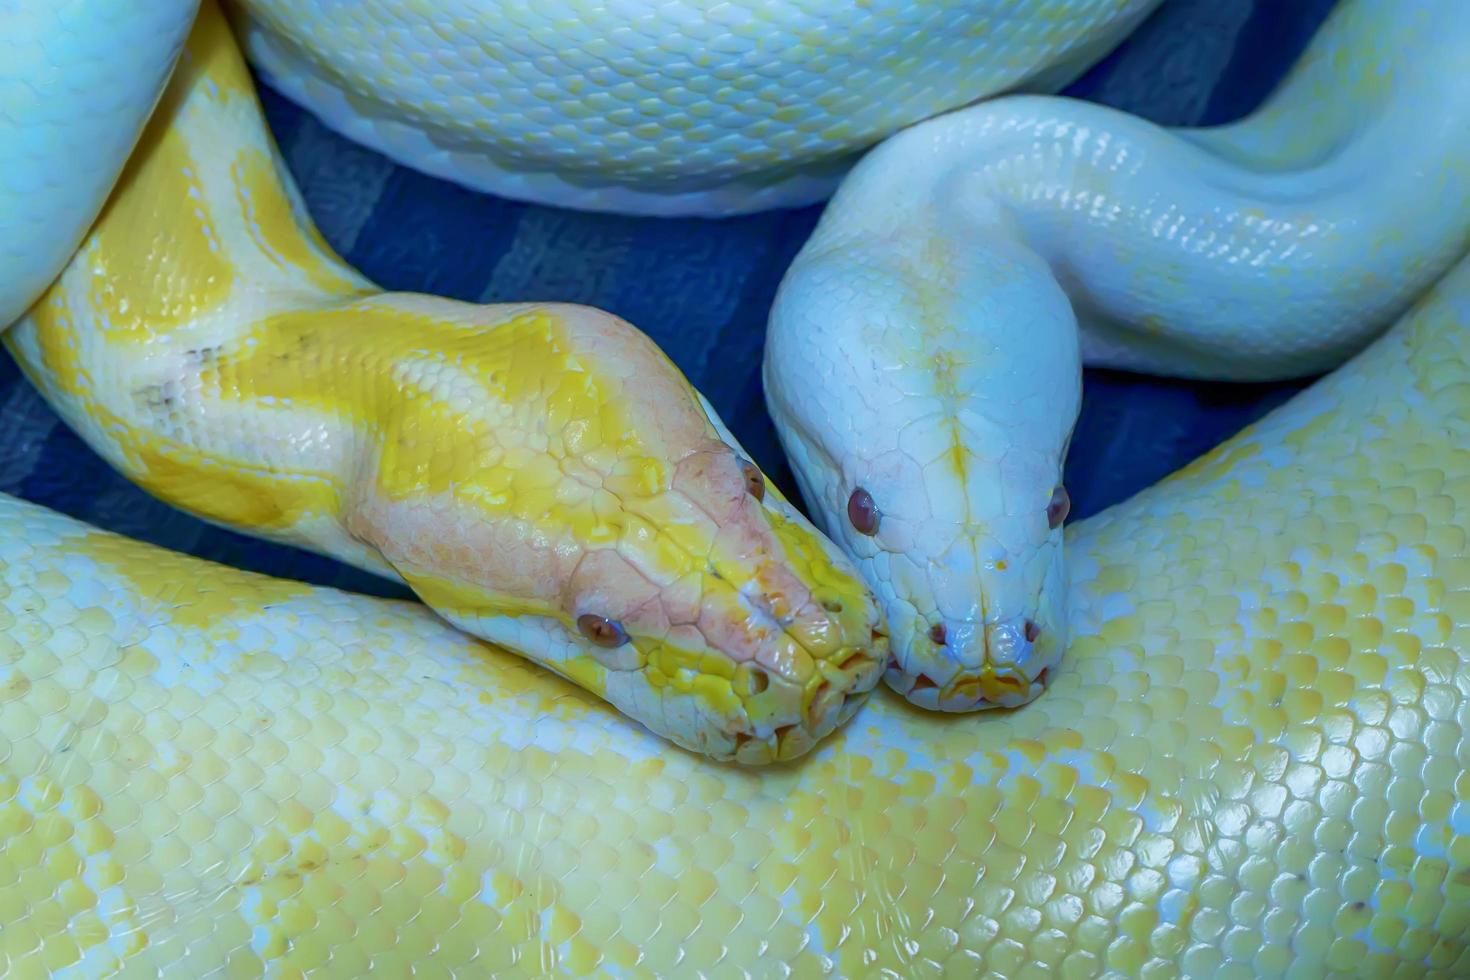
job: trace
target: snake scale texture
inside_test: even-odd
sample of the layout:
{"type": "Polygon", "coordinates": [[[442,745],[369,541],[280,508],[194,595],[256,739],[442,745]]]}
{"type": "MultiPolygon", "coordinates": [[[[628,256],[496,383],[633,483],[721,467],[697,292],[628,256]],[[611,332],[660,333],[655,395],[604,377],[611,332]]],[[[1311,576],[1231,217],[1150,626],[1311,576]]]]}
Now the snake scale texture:
{"type": "Polygon", "coordinates": [[[583,0],[501,3],[479,0],[366,0],[349,6],[320,0],[245,0],[237,5],[242,42],[267,79],[341,132],[410,166],[497,194],[588,209],[661,214],[723,215],[820,200],[829,193],[856,153],[905,125],[1006,89],[1055,89],[1074,78],[1130,32],[1161,0],[864,0],[747,0],[712,4],[705,0],[605,3],[583,0]]]}
{"type": "MultiPolygon", "coordinates": [[[[1429,228],[1350,220],[1334,228],[1382,258],[1380,267],[1326,262],[1352,297],[1322,314],[1317,356],[1347,364],[1183,471],[1096,518],[1041,533],[1068,557],[1046,567],[1064,597],[1044,625],[1055,652],[1020,709],[945,716],[874,689],[887,655],[887,597],[861,549],[821,536],[763,480],[701,397],[639,332],[604,313],[552,304],[483,307],[378,291],[321,243],[271,145],[226,21],[206,1],[167,90],[157,97],[193,13],[190,0],[156,6],[147,25],[121,0],[0,10],[26,36],[117,38],[116,47],[37,45],[5,83],[50,59],[137,59],[94,122],[118,157],[158,103],[96,226],[86,227],[112,183],[104,156],[61,155],[87,143],[75,116],[51,111],[31,145],[0,163],[0,189],[37,213],[61,180],[38,178],[34,159],[93,174],[28,249],[6,240],[11,350],[62,416],[108,461],[164,499],[222,524],[311,548],[408,583],[433,607],[350,595],[209,564],[119,537],[12,498],[0,497],[0,969],[6,976],[531,975],[1466,976],[1470,960],[1470,265],[1454,99],[1432,105],[1441,130],[1398,132],[1429,228]],[[577,559],[515,579],[513,548],[577,559]]],[[[810,195],[808,176],[907,118],[844,129],[788,173],[690,168],[688,186],[568,153],[565,170],[530,161],[530,198],[580,181],[625,209],[741,182],[810,195]]],[[[1027,3],[1039,22],[1088,13],[1047,49],[996,71],[994,87],[1068,77],[1152,4],[1027,3]]],[[[1381,158],[1352,154],[1353,136],[1404,108],[1392,99],[1361,128],[1323,110],[1317,168],[1234,155],[1268,195],[1330,174],[1361,193],[1381,158]]],[[[1075,356],[1161,347],[1116,342],[1137,318],[1080,299],[1075,356]]],[[[1452,65],[1466,34],[1448,19],[1429,32],[1379,30],[1387,51],[1416,37],[1430,67],[1452,65]]],[[[1017,308],[1088,294],[1088,281],[1027,265],[1017,308]]],[[[279,40],[279,5],[253,0],[234,22],[253,52],[279,40]]],[[[1323,45],[1386,26],[1384,3],[1348,1],[1323,45]]],[[[922,125],[875,152],[843,188],[858,201],[864,176],[928,138],[922,125]]],[[[1020,218],[985,231],[984,247],[1036,242],[1020,218]]],[[[1166,347],[1192,312],[1145,322],[1166,347]]],[[[935,119],[935,127],[1029,102],[1021,97],[935,119]]],[[[1060,399],[1051,423],[1063,453],[1072,409],[1060,399]]],[[[1046,514],[1054,473],[1028,480],[1046,514]]],[[[10,113],[37,107],[0,85],[10,113]]],[[[1139,150],[1170,145],[1168,134],[1140,134],[1139,150]]],[[[361,107],[391,103],[362,82],[361,107]]],[[[840,191],[823,228],[844,226],[840,191]]],[[[898,689],[923,704],[903,663],[898,689]]],[[[307,73],[257,53],[266,71],[307,73]]]]}

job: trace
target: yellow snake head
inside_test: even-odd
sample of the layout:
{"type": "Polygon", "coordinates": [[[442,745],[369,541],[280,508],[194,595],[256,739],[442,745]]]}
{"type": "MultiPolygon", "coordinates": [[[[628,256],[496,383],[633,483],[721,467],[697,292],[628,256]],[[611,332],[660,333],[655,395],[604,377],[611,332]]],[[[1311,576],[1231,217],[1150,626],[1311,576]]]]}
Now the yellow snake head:
{"type": "Polygon", "coordinates": [[[889,650],[876,601],[845,556],[773,490],[681,373],[644,334],[610,314],[580,306],[541,304],[476,305],[416,294],[384,293],[338,258],[314,228],[261,119],[249,76],[214,5],[206,4],[166,94],[75,261],[7,339],[62,416],[114,465],[163,500],[222,525],[308,548],[403,580],[448,620],[560,673],[675,743],[716,758],[761,763],[798,757],[849,717],[881,677],[889,650]]]}
{"type": "MultiPolygon", "coordinates": [[[[462,628],[525,654],[601,696],[660,735],[706,755],[753,764],[800,756],[852,714],[881,677],[889,649],[876,601],[845,557],[771,487],[679,371],[646,336],[612,315],[578,306],[473,307],[425,297],[389,295],[351,304],[355,335],[361,341],[391,306],[399,352],[379,404],[373,471],[352,484],[370,488],[344,506],[347,531],[379,552],[425,601],[462,628]],[[432,347],[403,340],[438,330],[432,347]]],[[[365,350],[392,349],[389,331],[365,350]]]]}

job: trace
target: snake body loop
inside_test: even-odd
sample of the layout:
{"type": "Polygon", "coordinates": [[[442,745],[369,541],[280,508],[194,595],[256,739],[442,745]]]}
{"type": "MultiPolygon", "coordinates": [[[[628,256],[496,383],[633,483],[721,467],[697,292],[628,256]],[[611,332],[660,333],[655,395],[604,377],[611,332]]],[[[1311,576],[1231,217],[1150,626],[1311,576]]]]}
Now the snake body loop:
{"type": "Polygon", "coordinates": [[[1461,255],[1470,241],[1470,85],[1460,68],[1470,56],[1470,8],[1452,0],[1405,6],[1390,0],[1343,0],[1285,81],[1257,112],[1236,124],[1207,130],[1166,130],[1104,107],[1065,99],[1022,96],[994,100],[922,123],[885,142],[852,170],[788,272],[772,311],[765,357],[766,398],[806,499],[826,532],[843,543],[883,602],[897,657],[888,682],[919,705],[955,710],[1018,705],[1038,695],[1065,645],[1063,538],[1050,512],[1080,402],[1080,364],[1229,380],[1287,379],[1332,368],[1376,336],[1461,255]],[[884,513],[876,535],[853,528],[848,506],[857,487],[884,513]]]}
{"type": "Polygon", "coordinates": [[[668,215],[726,215],[825,199],[856,154],[906,125],[1007,89],[1051,90],[1067,83],[1108,51],[1158,5],[1159,0],[1069,0],[1019,4],[1006,0],[868,0],[857,4],[836,0],[662,0],[655,4],[613,4],[576,0],[505,3],[494,0],[451,0],[434,4],[433,18],[409,0],[368,0],[348,5],[322,0],[236,0],[243,45],[266,79],[349,137],[423,171],[501,195],[577,208],[668,215]]]}

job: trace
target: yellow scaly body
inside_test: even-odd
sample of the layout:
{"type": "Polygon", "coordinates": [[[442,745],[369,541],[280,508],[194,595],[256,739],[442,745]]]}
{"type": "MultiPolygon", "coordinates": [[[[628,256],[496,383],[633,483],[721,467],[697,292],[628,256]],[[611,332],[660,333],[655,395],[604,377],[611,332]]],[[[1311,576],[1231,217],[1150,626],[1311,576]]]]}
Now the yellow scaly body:
{"type": "Polygon", "coordinates": [[[1048,692],[1023,709],[953,721],[881,696],[801,763],[752,772],[671,750],[592,698],[445,627],[419,608],[281,582],[169,554],[0,497],[0,951],[18,978],[45,967],[164,976],[454,973],[469,975],[811,975],[1194,976],[1465,976],[1470,936],[1470,575],[1465,528],[1470,519],[1470,261],[1368,353],[1169,481],[1071,530],[1072,646],[1048,692]]]}

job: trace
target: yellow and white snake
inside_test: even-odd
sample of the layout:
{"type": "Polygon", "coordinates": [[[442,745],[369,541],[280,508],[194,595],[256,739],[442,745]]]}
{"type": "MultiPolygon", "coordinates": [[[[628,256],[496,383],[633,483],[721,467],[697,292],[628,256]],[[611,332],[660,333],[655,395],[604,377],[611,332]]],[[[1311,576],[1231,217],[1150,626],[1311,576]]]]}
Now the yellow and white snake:
{"type": "MultiPolygon", "coordinates": [[[[795,763],[744,770],[676,750],[594,697],[450,628],[424,609],[249,575],[141,545],[0,497],[0,960],[11,974],[221,973],[715,974],[1286,975],[1461,975],[1470,968],[1469,567],[1463,558],[1470,493],[1470,265],[1457,265],[1367,353],[1172,479],[1067,532],[1062,660],[1045,695],[1016,711],[952,718],[872,697],[884,646],[875,604],[846,559],[740,461],[738,446],[682,378],[636,331],[598,312],[544,304],[490,309],[382,293],[334,258],[315,234],[275,156],[224,22],[207,1],[185,55],[98,224],[55,222],[48,245],[75,258],[54,285],[11,278],[15,314],[46,289],[6,342],[63,415],[103,456],[161,496],[212,519],[404,577],[445,617],[563,672],[655,729],[711,754],[809,755],[795,763]],[[548,562],[518,584],[500,549],[554,544],[559,533],[583,575],[548,562]],[[653,581],[659,607],[697,611],[698,657],[653,637],[676,627],[635,600],[653,581]],[[618,695],[612,677],[658,696],[618,695]],[[678,572],[702,577],[690,601],[678,572]]],[[[1361,342],[1448,266],[1463,243],[1465,197],[1457,182],[1424,180],[1449,238],[1424,233],[1380,306],[1323,317],[1361,342]]],[[[96,18],[76,34],[157,66],[184,37],[192,4],[157,5],[146,27],[123,0],[80,0],[96,18]]],[[[102,130],[140,126],[166,71],[121,73],[102,130]]],[[[1387,24],[1382,4],[1348,3],[1317,47],[1387,24]]],[[[0,168],[0,187],[46,186],[13,155],[0,168]]],[[[1275,201],[1301,176],[1282,164],[1260,179],[1275,201]]],[[[992,206],[958,187],[956,216],[992,206]]],[[[1055,286],[1016,302],[1060,308],[1055,286]]],[[[1460,41],[1446,19],[1419,40],[1460,41]]],[[[76,48],[75,81],[100,49],[76,48]]],[[[101,205],[111,180],[83,187],[101,205]]],[[[49,136],[34,157],[59,160],[49,136]]]]}

